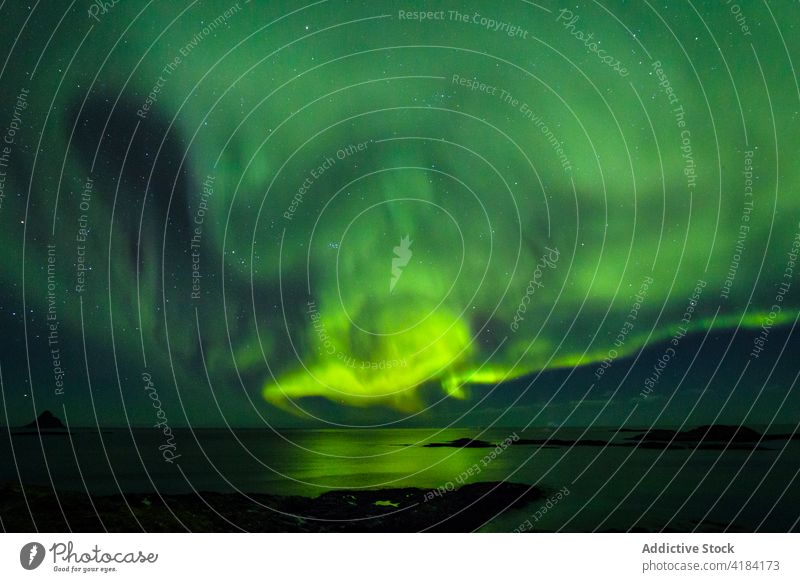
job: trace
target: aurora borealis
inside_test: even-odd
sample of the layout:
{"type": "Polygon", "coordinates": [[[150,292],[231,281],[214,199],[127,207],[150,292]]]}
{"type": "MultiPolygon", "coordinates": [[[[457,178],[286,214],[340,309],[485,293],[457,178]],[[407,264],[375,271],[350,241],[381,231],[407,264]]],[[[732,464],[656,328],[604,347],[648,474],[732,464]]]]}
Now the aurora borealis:
{"type": "Polygon", "coordinates": [[[601,406],[607,425],[621,424],[635,406],[640,422],[697,418],[795,422],[799,404],[794,390],[800,235],[800,101],[796,7],[788,3],[676,2],[379,2],[331,0],[310,3],[224,1],[77,3],[62,8],[3,5],[0,172],[1,373],[7,424],[24,423],[44,408],[64,412],[76,425],[149,426],[168,417],[171,426],[357,426],[593,422],[601,406]]]}

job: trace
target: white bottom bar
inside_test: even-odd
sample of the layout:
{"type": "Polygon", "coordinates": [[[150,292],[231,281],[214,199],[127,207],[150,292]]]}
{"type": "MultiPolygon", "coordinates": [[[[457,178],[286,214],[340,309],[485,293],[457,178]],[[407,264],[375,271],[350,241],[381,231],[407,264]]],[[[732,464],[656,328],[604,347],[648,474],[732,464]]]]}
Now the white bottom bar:
{"type": "Polygon", "coordinates": [[[215,580],[224,575],[229,580],[318,580],[346,582],[396,580],[435,581],[580,580],[583,575],[589,580],[799,580],[798,536],[789,534],[634,534],[161,534],[3,534],[0,538],[0,580],[96,579],[126,581],[185,579],[190,575],[202,580],[215,580]]]}

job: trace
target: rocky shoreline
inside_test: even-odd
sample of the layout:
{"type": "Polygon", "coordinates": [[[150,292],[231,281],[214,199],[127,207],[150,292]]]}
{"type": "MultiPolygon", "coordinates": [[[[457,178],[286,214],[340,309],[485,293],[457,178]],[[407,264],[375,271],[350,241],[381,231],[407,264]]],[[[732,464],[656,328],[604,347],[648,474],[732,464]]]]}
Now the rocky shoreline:
{"type": "Polygon", "coordinates": [[[185,532],[420,532],[469,532],[477,529],[493,518],[511,508],[519,508],[545,497],[542,490],[519,483],[476,483],[466,485],[440,496],[426,496],[427,490],[418,488],[330,491],[315,497],[203,492],[177,495],[139,494],[92,496],[75,492],[59,492],[57,496],[49,488],[8,486],[0,488],[0,516],[5,530],[11,532],[185,532]]]}

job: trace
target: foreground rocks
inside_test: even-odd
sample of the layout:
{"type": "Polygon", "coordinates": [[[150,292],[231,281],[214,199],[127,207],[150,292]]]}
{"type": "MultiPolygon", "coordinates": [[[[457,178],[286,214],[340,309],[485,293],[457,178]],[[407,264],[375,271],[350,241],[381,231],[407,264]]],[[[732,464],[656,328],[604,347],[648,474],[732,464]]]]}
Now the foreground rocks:
{"type": "Polygon", "coordinates": [[[48,488],[34,487],[7,487],[0,489],[0,517],[6,532],[77,532],[178,532],[182,531],[213,532],[251,531],[256,532],[411,532],[422,531],[457,532],[473,531],[511,507],[518,508],[545,497],[540,489],[517,483],[473,483],[432,498],[425,489],[409,488],[374,490],[331,491],[314,498],[297,496],[249,495],[234,493],[207,493],[174,495],[142,494],[89,497],[85,494],[70,492],[55,495],[48,488]]]}

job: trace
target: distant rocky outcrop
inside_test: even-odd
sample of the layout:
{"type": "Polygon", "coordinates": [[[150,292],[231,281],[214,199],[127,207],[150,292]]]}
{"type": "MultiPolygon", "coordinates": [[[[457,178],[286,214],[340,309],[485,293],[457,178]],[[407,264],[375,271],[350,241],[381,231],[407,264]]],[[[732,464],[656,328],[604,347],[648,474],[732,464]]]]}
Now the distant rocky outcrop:
{"type": "Polygon", "coordinates": [[[768,440],[759,432],[744,426],[730,425],[705,425],[682,431],[678,431],[666,429],[650,429],[628,438],[627,440],[638,441],[638,445],[642,448],[661,449],[685,449],[689,448],[709,450],[741,450],[764,449],[760,444],[763,440],[768,440]]]}
{"type": "Polygon", "coordinates": [[[61,430],[66,430],[66,426],[61,421],[61,420],[48,410],[45,410],[33,421],[21,427],[25,429],[44,431],[61,430]]]}
{"type": "Polygon", "coordinates": [[[705,425],[684,431],[678,431],[662,429],[652,429],[641,434],[629,437],[630,440],[651,441],[704,442],[749,443],[758,442],[762,437],[761,433],[744,426],[714,425],[705,425]]]}
{"type": "MultiPolygon", "coordinates": [[[[800,433],[782,434],[763,434],[745,426],[715,424],[702,426],[681,431],[671,429],[657,428],[648,429],[622,428],[614,432],[625,433],[638,433],[627,437],[620,441],[615,439],[608,441],[594,438],[562,439],[550,437],[542,438],[520,438],[509,444],[517,446],[536,446],[548,448],[559,447],[634,447],[645,449],[663,449],[738,450],[764,450],[769,448],[763,446],[767,441],[800,440],[800,433]]],[[[482,440],[465,437],[446,442],[434,442],[422,445],[427,448],[495,448],[496,444],[482,440]]]]}

